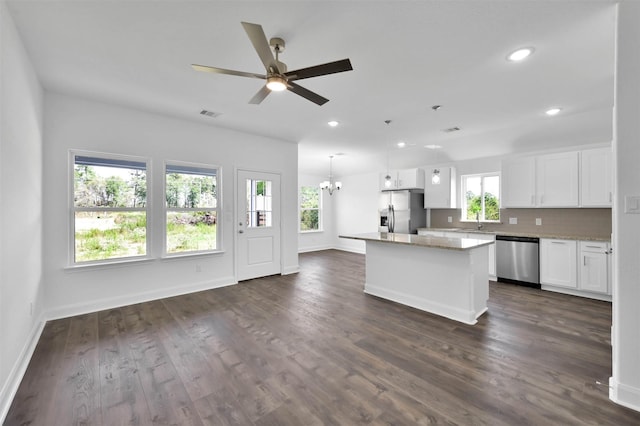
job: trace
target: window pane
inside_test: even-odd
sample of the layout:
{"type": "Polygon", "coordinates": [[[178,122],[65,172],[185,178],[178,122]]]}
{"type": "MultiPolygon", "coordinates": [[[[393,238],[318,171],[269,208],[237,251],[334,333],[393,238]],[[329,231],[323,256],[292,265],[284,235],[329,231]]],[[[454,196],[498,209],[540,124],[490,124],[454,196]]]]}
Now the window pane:
{"type": "Polygon", "coordinates": [[[272,226],[272,182],[270,181],[247,179],[246,183],[247,201],[246,209],[247,213],[247,227],[263,227],[272,226]]]}
{"type": "Polygon", "coordinates": [[[319,230],[319,210],[302,210],[300,220],[300,230],[302,231],[319,230]]]}
{"type": "Polygon", "coordinates": [[[190,251],[197,251],[216,250],[217,215],[215,211],[199,211],[197,212],[167,212],[167,253],[176,253],[190,251]]]}
{"type": "Polygon", "coordinates": [[[79,163],[78,158],[86,157],[76,157],[76,162],[74,166],[74,206],[79,207],[112,207],[143,208],[146,204],[147,189],[146,184],[146,170],[137,168],[128,168],[121,165],[114,166],[106,165],[92,165],[79,163]]]}
{"type": "Polygon", "coordinates": [[[481,177],[477,176],[467,177],[465,181],[466,183],[466,192],[465,196],[466,206],[466,219],[471,220],[476,220],[476,215],[480,213],[480,218],[482,218],[481,214],[482,210],[481,189],[481,177]]]}
{"type": "Polygon", "coordinates": [[[110,259],[134,256],[141,256],[146,254],[146,212],[75,212],[75,262],[80,262],[110,259]]]}
{"type": "Polygon", "coordinates": [[[172,208],[216,208],[217,204],[217,182],[215,169],[206,170],[208,169],[180,166],[179,169],[186,171],[181,173],[177,172],[178,166],[167,165],[167,169],[165,185],[167,207],[172,208]],[[196,169],[199,173],[195,173],[196,169]]]}
{"type": "Polygon", "coordinates": [[[316,209],[320,207],[320,188],[316,187],[302,186],[300,192],[300,208],[305,209],[316,209]]]}
{"type": "Polygon", "coordinates": [[[486,220],[492,220],[499,221],[499,176],[488,176],[484,178],[484,188],[485,210],[485,214],[484,216],[486,220]]]}

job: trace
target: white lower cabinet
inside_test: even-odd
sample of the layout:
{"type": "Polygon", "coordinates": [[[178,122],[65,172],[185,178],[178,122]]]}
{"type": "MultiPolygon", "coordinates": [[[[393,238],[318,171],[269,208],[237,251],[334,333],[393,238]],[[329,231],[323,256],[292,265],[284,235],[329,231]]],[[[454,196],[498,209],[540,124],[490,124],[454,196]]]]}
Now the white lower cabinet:
{"type": "Polygon", "coordinates": [[[540,282],[544,289],[561,291],[565,291],[571,294],[599,298],[598,296],[607,296],[611,294],[610,285],[610,264],[609,243],[598,241],[584,241],[545,239],[540,239],[540,282]]]}
{"type": "Polygon", "coordinates": [[[582,290],[597,293],[610,294],[609,285],[610,280],[609,255],[609,243],[601,242],[581,241],[580,244],[579,288],[582,290]]]}
{"type": "Polygon", "coordinates": [[[539,259],[540,263],[540,283],[550,285],[577,289],[577,242],[573,240],[540,239],[540,243],[539,247],[540,253],[539,259]]]}

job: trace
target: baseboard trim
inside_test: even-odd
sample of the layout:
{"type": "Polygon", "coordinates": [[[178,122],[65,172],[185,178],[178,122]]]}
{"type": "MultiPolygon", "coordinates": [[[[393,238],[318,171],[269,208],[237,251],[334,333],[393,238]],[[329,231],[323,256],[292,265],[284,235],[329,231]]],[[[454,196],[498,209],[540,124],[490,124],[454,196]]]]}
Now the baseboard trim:
{"type": "Polygon", "coordinates": [[[468,311],[447,306],[416,296],[388,289],[365,283],[365,293],[427,312],[441,316],[470,325],[477,324],[477,318],[487,310],[486,308],[476,315],[473,311],[468,311]]]}
{"type": "Polygon", "coordinates": [[[19,356],[10,372],[7,380],[0,391],[0,424],[4,424],[8,412],[34,352],[41,335],[44,329],[45,321],[45,317],[42,313],[33,325],[32,329],[19,356]]]}
{"type": "Polygon", "coordinates": [[[334,247],[330,245],[324,245],[320,246],[304,247],[298,249],[298,253],[304,253],[320,251],[327,250],[335,248],[334,247]]]}
{"type": "Polygon", "coordinates": [[[565,288],[553,286],[542,284],[540,289],[547,291],[582,297],[594,299],[603,301],[612,302],[612,296],[610,295],[600,294],[565,288]]]}
{"type": "Polygon", "coordinates": [[[342,251],[354,253],[359,254],[366,254],[366,248],[362,249],[350,247],[336,246],[337,247],[333,247],[333,249],[342,251]]]}
{"type": "Polygon", "coordinates": [[[613,402],[636,411],[640,411],[640,388],[634,387],[619,383],[613,377],[609,377],[609,397],[613,402]]]}
{"type": "Polygon", "coordinates": [[[88,303],[82,303],[64,306],[52,309],[46,312],[46,319],[51,320],[63,318],[95,312],[108,309],[170,297],[223,287],[231,285],[237,284],[237,280],[233,277],[224,277],[215,280],[199,282],[183,286],[179,286],[161,289],[156,291],[145,292],[119,297],[102,299],[88,303]]]}

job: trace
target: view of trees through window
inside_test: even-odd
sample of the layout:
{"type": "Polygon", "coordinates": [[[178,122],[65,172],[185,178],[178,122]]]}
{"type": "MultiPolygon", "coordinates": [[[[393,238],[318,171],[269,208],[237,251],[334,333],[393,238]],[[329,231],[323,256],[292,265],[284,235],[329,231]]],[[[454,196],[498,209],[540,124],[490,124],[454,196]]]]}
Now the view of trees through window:
{"type": "Polygon", "coordinates": [[[217,246],[217,191],[216,170],[198,167],[174,165],[167,165],[166,170],[165,192],[166,200],[166,253],[181,253],[191,251],[202,251],[215,250],[217,246]]]}
{"type": "Polygon", "coordinates": [[[321,192],[319,187],[313,186],[302,186],[300,189],[300,231],[315,231],[320,230],[320,214],[321,192]]]}
{"type": "Polygon", "coordinates": [[[500,212],[499,195],[500,191],[498,175],[476,175],[474,176],[463,176],[463,182],[465,194],[463,212],[466,212],[465,220],[500,221],[500,212]]]}
{"type": "Polygon", "coordinates": [[[74,256],[75,262],[82,262],[142,255],[146,255],[146,226],[147,222],[146,209],[147,188],[145,163],[129,162],[88,157],[75,157],[74,172],[74,256]]]}

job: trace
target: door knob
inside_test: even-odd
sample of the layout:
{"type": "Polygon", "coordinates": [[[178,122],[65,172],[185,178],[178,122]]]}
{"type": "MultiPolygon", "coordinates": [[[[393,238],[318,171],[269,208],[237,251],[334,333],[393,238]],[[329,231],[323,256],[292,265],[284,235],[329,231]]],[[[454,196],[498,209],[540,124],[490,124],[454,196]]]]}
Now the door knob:
{"type": "Polygon", "coordinates": [[[241,234],[244,233],[244,230],[240,229],[238,232],[241,234]]]}

